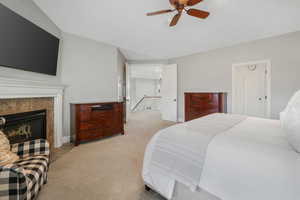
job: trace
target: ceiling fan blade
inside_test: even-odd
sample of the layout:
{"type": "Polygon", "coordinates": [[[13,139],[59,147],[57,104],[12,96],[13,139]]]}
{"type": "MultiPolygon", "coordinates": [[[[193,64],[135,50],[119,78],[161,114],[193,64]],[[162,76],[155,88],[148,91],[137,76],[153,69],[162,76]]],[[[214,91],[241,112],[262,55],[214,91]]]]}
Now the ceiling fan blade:
{"type": "Polygon", "coordinates": [[[171,27],[176,25],[178,22],[180,18],[182,13],[180,12],[174,16],[170,24],[171,27]]]}
{"type": "Polygon", "coordinates": [[[163,10],[149,13],[147,13],[147,16],[151,16],[156,15],[163,14],[175,11],[170,9],[169,9],[167,10],[163,10]]]}
{"type": "Polygon", "coordinates": [[[187,6],[193,6],[203,1],[204,0],[190,0],[187,2],[187,6]]]}
{"type": "Polygon", "coordinates": [[[187,14],[191,16],[193,16],[199,18],[204,19],[208,17],[210,13],[208,12],[196,9],[189,9],[188,11],[187,9],[187,14]]]}

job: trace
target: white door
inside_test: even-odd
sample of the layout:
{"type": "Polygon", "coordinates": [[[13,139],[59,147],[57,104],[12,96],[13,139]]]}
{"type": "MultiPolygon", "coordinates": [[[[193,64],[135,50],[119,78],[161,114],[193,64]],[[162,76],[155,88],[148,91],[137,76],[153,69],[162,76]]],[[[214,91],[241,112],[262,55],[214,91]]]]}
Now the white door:
{"type": "Polygon", "coordinates": [[[176,63],[171,65],[167,65],[162,67],[162,73],[161,92],[161,96],[162,96],[160,108],[161,108],[162,119],[164,120],[177,122],[177,67],[176,63]]]}
{"type": "Polygon", "coordinates": [[[126,81],[126,90],[125,88],[126,95],[125,93],[126,98],[125,100],[126,108],[125,117],[125,121],[128,122],[129,115],[131,111],[130,109],[131,107],[130,90],[131,84],[130,86],[131,73],[131,69],[129,64],[127,62],[125,67],[126,81]]]}
{"type": "Polygon", "coordinates": [[[254,64],[237,65],[233,69],[233,113],[247,115],[257,117],[268,118],[268,102],[270,97],[268,97],[268,91],[269,83],[267,77],[268,72],[267,63],[258,63],[254,64]]]}

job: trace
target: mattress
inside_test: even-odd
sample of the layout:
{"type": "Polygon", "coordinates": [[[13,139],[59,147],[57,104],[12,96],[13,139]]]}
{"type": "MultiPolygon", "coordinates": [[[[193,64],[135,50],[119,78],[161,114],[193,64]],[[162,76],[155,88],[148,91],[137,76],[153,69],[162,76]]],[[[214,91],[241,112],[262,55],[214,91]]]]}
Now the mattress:
{"type": "Polygon", "coordinates": [[[180,183],[176,183],[175,186],[174,193],[172,199],[173,200],[221,200],[221,199],[215,196],[204,190],[198,189],[196,191],[192,191],[187,187],[184,185],[180,183]]]}
{"type": "Polygon", "coordinates": [[[300,199],[300,192],[299,188],[300,184],[300,156],[289,144],[286,136],[284,132],[281,128],[280,121],[249,117],[244,121],[224,133],[217,136],[210,144],[207,152],[205,164],[200,182],[199,187],[204,189],[224,200],[265,200],[269,199],[276,200],[295,200],[300,199]]]}
{"type": "MultiPolygon", "coordinates": [[[[296,200],[300,199],[300,190],[298,190],[300,183],[300,155],[293,150],[280,126],[280,122],[276,120],[263,119],[249,117],[221,133],[214,136],[207,148],[203,170],[198,172],[201,176],[198,185],[198,191],[184,190],[185,195],[192,195],[200,197],[205,193],[200,191],[207,191],[211,199],[217,198],[224,200],[264,200],[268,199],[277,200],[296,200]]],[[[173,176],[168,176],[168,174],[155,171],[151,175],[143,174],[145,184],[151,185],[154,189],[168,199],[174,198],[182,193],[175,189],[176,181],[173,176]]]]}

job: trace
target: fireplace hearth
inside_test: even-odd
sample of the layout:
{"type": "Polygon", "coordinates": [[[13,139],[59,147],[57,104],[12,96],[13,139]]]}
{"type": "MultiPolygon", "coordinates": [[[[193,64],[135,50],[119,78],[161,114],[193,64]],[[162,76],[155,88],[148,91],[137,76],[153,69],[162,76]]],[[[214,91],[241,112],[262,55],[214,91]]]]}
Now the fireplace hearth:
{"type": "Polygon", "coordinates": [[[37,111],[27,112],[8,115],[0,116],[0,118],[2,122],[2,124],[0,128],[7,136],[11,144],[19,143],[37,139],[46,139],[47,135],[47,111],[45,110],[39,110],[37,111]]]}

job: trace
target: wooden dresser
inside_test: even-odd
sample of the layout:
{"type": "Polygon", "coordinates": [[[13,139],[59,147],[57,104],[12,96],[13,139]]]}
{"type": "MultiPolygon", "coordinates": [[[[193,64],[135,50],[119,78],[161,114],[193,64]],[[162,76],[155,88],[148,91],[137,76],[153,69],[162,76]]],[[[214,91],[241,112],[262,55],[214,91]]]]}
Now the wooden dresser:
{"type": "Polygon", "coordinates": [[[124,134],[123,106],[123,103],[117,102],[108,102],[104,103],[100,103],[80,104],[71,104],[71,115],[72,139],[77,147],[80,143],[80,142],[93,140],[115,135],[120,134],[124,134]]]}
{"type": "Polygon", "coordinates": [[[227,94],[225,93],[185,93],[185,121],[189,121],[198,118],[214,113],[226,113],[227,111],[227,94]]]}

